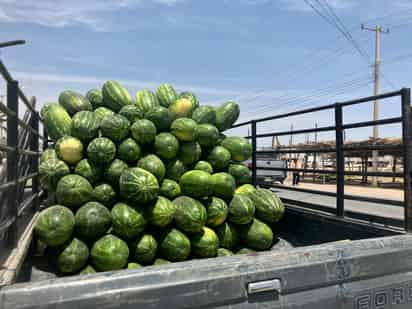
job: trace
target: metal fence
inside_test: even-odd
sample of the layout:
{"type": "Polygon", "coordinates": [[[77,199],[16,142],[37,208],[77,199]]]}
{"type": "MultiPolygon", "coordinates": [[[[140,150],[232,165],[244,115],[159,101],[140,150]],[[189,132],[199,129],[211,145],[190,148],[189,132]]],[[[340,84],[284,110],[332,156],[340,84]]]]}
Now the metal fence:
{"type": "Polygon", "coordinates": [[[6,152],[6,159],[2,164],[2,169],[0,173],[0,260],[7,255],[10,250],[16,247],[19,235],[27,222],[39,207],[39,202],[42,192],[39,187],[38,166],[40,151],[39,140],[45,140],[44,136],[39,132],[39,122],[41,121],[38,113],[35,108],[35,98],[28,99],[19,86],[18,81],[14,80],[4,64],[0,60],[0,74],[7,87],[7,99],[6,104],[0,102],[0,110],[7,118],[7,144],[0,144],[0,151],[6,152]],[[19,117],[20,113],[24,116],[19,117]]]}
{"type": "MultiPolygon", "coordinates": [[[[253,149],[252,162],[252,177],[254,185],[263,185],[257,183],[257,169],[281,171],[287,171],[320,174],[336,174],[336,193],[310,189],[288,188],[293,190],[316,194],[336,197],[336,208],[321,207],[304,201],[295,201],[296,205],[318,211],[319,210],[331,213],[342,219],[360,219],[390,225],[397,225],[397,221],[390,218],[380,218],[374,215],[354,213],[345,210],[344,199],[377,203],[404,207],[404,219],[403,226],[406,231],[411,232],[412,226],[411,173],[412,169],[411,160],[412,156],[411,95],[409,87],[400,90],[375,96],[366,97],[354,100],[326,105],[248,121],[234,125],[233,128],[245,126],[250,126],[251,135],[246,137],[251,140],[253,149]],[[403,177],[404,202],[345,194],[345,176],[403,177]],[[402,153],[404,165],[403,172],[353,171],[345,171],[345,151],[398,150],[402,153]],[[256,159],[259,154],[302,153],[302,152],[315,153],[336,153],[336,169],[317,169],[269,167],[261,168],[256,166],[256,159]],[[290,149],[257,151],[257,140],[262,138],[321,132],[332,132],[335,131],[335,145],[327,148],[312,148],[308,151],[290,149]],[[390,124],[399,123],[402,127],[402,145],[388,145],[344,146],[344,130],[390,124]],[[350,106],[394,97],[400,98],[401,116],[370,121],[349,123],[343,123],[343,107],[350,106]],[[313,113],[326,110],[334,111],[335,120],[334,125],[307,129],[288,131],[281,131],[261,134],[257,133],[257,124],[277,119],[283,119],[295,116],[313,113]]],[[[279,186],[271,184],[264,186],[274,188],[279,186]]]]}

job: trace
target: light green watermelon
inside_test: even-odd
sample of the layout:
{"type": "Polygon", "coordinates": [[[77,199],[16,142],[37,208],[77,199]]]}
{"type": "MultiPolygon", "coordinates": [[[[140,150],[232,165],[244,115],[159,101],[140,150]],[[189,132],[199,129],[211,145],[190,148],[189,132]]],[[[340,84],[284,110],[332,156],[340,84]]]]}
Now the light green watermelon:
{"type": "Polygon", "coordinates": [[[66,135],[70,135],[71,127],[71,118],[69,114],[62,106],[56,103],[49,103],[43,107],[41,112],[44,126],[45,126],[47,133],[52,140],[56,141],[60,138],[66,135]]]}
{"type": "Polygon", "coordinates": [[[142,89],[136,93],[136,103],[138,107],[142,112],[144,114],[145,114],[153,109],[159,105],[158,99],[154,93],[148,89],[142,89]]]}
{"type": "Polygon", "coordinates": [[[163,106],[167,108],[171,105],[176,101],[178,97],[177,94],[172,85],[166,83],[159,86],[156,91],[156,95],[160,104],[163,106]]]}
{"type": "Polygon", "coordinates": [[[55,147],[56,153],[59,158],[65,162],[70,165],[74,165],[82,159],[83,153],[83,146],[82,142],[78,139],[74,137],[70,136],[63,136],[56,142],[55,147]]]}
{"type": "Polygon", "coordinates": [[[115,112],[119,112],[123,106],[127,105],[132,104],[132,100],[130,95],[126,88],[125,88],[116,81],[111,80],[106,82],[105,82],[102,88],[103,102],[105,106],[115,112]]]}

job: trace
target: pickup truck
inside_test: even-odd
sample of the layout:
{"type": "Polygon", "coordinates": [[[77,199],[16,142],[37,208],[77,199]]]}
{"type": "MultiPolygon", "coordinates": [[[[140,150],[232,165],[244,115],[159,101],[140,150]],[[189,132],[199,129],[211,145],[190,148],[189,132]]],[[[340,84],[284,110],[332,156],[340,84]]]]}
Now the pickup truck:
{"type": "MultiPolygon", "coordinates": [[[[263,157],[256,160],[256,166],[257,170],[256,173],[258,182],[268,182],[272,183],[275,182],[279,182],[283,184],[287,177],[287,172],[284,170],[268,170],[264,168],[286,168],[287,164],[285,160],[277,159],[270,157],[265,158],[263,157]]],[[[246,163],[252,171],[252,163],[250,159],[246,163]]]]}
{"type": "MultiPolygon", "coordinates": [[[[40,133],[38,114],[32,101],[27,99],[0,62],[0,71],[8,84],[8,105],[3,110],[13,116],[8,122],[8,146],[1,148],[8,152],[4,179],[6,184],[0,185],[2,208],[8,210],[0,212],[0,255],[2,266],[0,270],[0,309],[42,308],[202,308],[282,308],[286,309],[339,308],[357,309],[382,308],[412,308],[412,237],[409,233],[412,229],[411,163],[412,153],[412,136],[410,90],[406,89],[373,97],[363,98],[261,119],[235,125],[251,125],[253,153],[252,160],[253,183],[257,184],[256,141],[259,137],[256,127],[257,122],[330,109],[335,113],[336,126],[317,129],[321,131],[332,130],[336,132],[336,147],[331,150],[323,149],[318,151],[334,151],[337,156],[336,175],[337,181],[336,208],[332,213],[313,209],[301,199],[297,204],[287,203],[285,215],[277,231],[278,240],[270,251],[210,259],[195,260],[131,270],[54,278],[41,256],[36,256],[32,233],[37,214],[47,203],[47,197],[39,191],[36,159],[24,160],[25,155],[35,159],[39,149],[39,139],[47,144],[47,135],[40,133]],[[405,224],[403,228],[370,223],[368,219],[351,218],[344,210],[345,201],[343,176],[352,172],[345,172],[344,165],[342,128],[358,127],[401,122],[403,129],[403,143],[401,150],[404,157],[404,172],[399,176],[404,178],[405,199],[403,205],[405,212],[405,224]],[[342,107],[400,95],[402,103],[402,117],[351,124],[342,124],[342,107]],[[28,116],[19,121],[13,115],[18,115],[18,97],[29,107],[28,116]],[[32,128],[23,131],[19,126],[32,128]]],[[[287,167],[273,167],[274,170],[287,171],[287,167]]],[[[276,132],[272,135],[291,133],[276,132]]],[[[297,134],[308,130],[291,132],[297,134]]]]}

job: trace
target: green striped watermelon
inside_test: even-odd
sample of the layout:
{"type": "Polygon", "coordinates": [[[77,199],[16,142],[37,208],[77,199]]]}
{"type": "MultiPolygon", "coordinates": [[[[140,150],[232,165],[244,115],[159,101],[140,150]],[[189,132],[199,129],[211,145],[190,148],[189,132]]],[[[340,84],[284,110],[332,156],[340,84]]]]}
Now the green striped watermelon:
{"type": "Polygon", "coordinates": [[[103,98],[102,91],[98,89],[91,89],[86,93],[86,97],[92,105],[93,109],[94,110],[99,107],[103,106],[103,98]]]}
{"type": "Polygon", "coordinates": [[[153,92],[148,89],[142,89],[136,93],[136,103],[140,110],[145,114],[153,109],[157,106],[159,106],[159,104],[158,100],[156,96],[153,92]]]}
{"type": "Polygon", "coordinates": [[[132,103],[131,97],[127,89],[122,86],[116,81],[110,80],[105,83],[102,88],[103,100],[105,106],[114,111],[117,112],[124,106],[132,103]]]}
{"type": "Polygon", "coordinates": [[[73,115],[78,112],[84,110],[92,110],[92,106],[88,99],[84,97],[80,94],[76,92],[70,90],[66,90],[62,92],[61,92],[58,99],[60,105],[71,115],[73,115]]]}
{"type": "Polygon", "coordinates": [[[42,109],[41,113],[44,124],[48,134],[53,141],[56,141],[60,138],[66,135],[70,135],[71,127],[71,123],[72,121],[70,116],[67,112],[63,107],[56,103],[52,103],[50,104],[46,104],[42,109]]]}
{"type": "Polygon", "coordinates": [[[75,114],[72,119],[71,128],[71,135],[79,139],[84,142],[87,142],[98,136],[99,126],[99,121],[95,115],[95,113],[91,111],[82,111],[75,114]]]}
{"type": "Polygon", "coordinates": [[[159,86],[156,92],[157,97],[160,104],[161,105],[165,107],[168,107],[176,101],[178,96],[176,92],[173,87],[169,84],[166,83],[159,86]]]}

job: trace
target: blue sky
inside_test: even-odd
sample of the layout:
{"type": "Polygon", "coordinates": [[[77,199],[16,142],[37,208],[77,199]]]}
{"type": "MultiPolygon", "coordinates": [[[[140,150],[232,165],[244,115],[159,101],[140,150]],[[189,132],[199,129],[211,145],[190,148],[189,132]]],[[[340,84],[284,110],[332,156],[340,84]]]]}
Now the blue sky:
{"type": "MultiPolygon", "coordinates": [[[[190,90],[195,92],[203,103],[216,104],[234,98],[241,106],[241,120],[372,94],[372,86],[373,33],[359,30],[362,21],[372,26],[378,22],[391,29],[390,35],[382,35],[382,69],[385,78],[381,81],[381,90],[385,91],[412,85],[412,42],[409,37],[412,30],[412,1],[394,0],[328,0],[329,4],[350,30],[354,38],[369,55],[369,61],[360,55],[337,30],[323,20],[302,0],[122,0],[118,1],[0,0],[0,40],[26,39],[27,45],[2,50],[0,56],[29,95],[36,95],[40,105],[48,101],[55,101],[62,90],[71,89],[84,93],[91,88],[100,87],[106,79],[120,80],[133,94],[142,87],[154,89],[161,83],[170,82],[179,90],[190,90]]],[[[330,115],[324,114],[293,121],[295,127],[327,124],[332,119],[330,115]]],[[[344,116],[349,121],[370,119],[371,104],[348,112],[344,116]]],[[[274,131],[289,127],[291,120],[268,124],[262,129],[274,131]]],[[[382,105],[381,114],[386,117],[394,116],[399,110],[395,105],[382,105]]],[[[399,133],[394,127],[382,128],[382,135],[393,136],[399,133]]],[[[371,133],[369,129],[353,134],[353,138],[367,138],[371,133]]]]}

